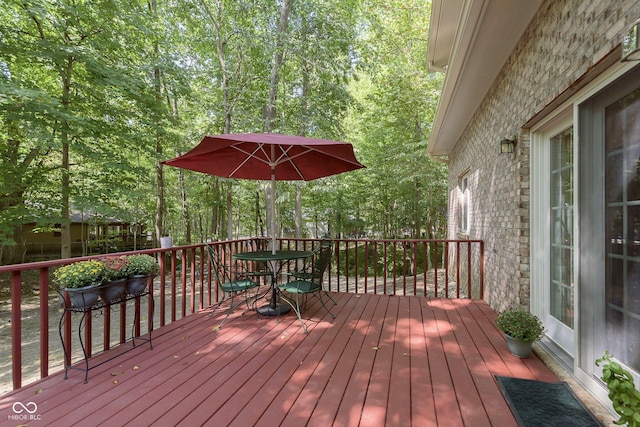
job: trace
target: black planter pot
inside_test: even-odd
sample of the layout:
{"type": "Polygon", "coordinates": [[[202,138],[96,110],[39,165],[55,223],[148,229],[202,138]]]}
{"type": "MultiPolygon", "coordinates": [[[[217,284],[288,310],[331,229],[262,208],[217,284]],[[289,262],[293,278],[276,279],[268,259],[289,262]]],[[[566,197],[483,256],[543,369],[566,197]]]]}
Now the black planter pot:
{"type": "Polygon", "coordinates": [[[101,297],[105,302],[110,303],[117,301],[123,298],[126,291],[127,279],[123,278],[109,282],[106,284],[100,287],[101,291],[101,297]]]}
{"type": "Polygon", "coordinates": [[[152,276],[148,275],[135,275],[137,276],[130,277],[127,282],[126,290],[127,294],[136,295],[143,293],[146,289],[148,285],[149,281],[152,276]]]}
{"type": "Polygon", "coordinates": [[[76,288],[68,288],[62,289],[63,299],[65,292],[68,296],[69,302],[71,307],[81,309],[88,309],[96,304],[101,294],[100,288],[96,286],[86,286],[88,287],[76,288]]]}

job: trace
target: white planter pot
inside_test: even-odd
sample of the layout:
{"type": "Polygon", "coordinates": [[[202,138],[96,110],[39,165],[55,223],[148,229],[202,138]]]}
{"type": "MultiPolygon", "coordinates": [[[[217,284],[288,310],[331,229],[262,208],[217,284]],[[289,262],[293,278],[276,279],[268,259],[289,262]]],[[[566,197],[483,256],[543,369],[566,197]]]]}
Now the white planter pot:
{"type": "Polygon", "coordinates": [[[172,246],[172,237],[168,236],[164,236],[166,237],[160,237],[160,247],[163,248],[171,248],[172,246]]]}

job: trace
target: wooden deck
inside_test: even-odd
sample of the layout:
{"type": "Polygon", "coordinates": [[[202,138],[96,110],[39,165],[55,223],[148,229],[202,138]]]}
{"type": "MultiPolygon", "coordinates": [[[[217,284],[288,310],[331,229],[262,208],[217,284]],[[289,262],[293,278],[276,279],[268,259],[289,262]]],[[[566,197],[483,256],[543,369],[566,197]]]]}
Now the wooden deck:
{"type": "MultiPolygon", "coordinates": [[[[254,312],[236,311],[221,330],[216,330],[224,310],[210,317],[208,311],[186,317],[153,332],[153,350],[145,344],[91,370],[88,384],[83,383],[84,372],[71,370],[67,380],[56,374],[0,398],[0,425],[123,426],[161,425],[262,426],[446,426],[516,426],[515,421],[494,379],[494,374],[550,381],[558,380],[536,356],[523,360],[510,356],[504,339],[492,323],[495,313],[482,301],[437,299],[365,294],[336,293],[335,320],[331,319],[317,302],[305,312],[309,333],[304,335],[296,316],[290,313],[278,319],[258,319],[254,312]],[[36,412],[20,419],[14,411],[17,402],[36,412]]],[[[121,346],[92,358],[93,365],[121,350],[121,346]]]]}

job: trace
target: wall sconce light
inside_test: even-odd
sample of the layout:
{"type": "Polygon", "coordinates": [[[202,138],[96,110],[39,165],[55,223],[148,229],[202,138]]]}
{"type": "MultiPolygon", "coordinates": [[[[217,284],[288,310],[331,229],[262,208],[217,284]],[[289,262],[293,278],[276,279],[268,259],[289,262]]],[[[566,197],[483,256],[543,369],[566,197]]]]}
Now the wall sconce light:
{"type": "Polygon", "coordinates": [[[498,150],[498,154],[502,155],[503,154],[510,154],[514,152],[516,143],[515,139],[513,140],[505,138],[506,139],[502,139],[499,143],[498,150]]]}
{"type": "Polygon", "coordinates": [[[636,61],[640,60],[640,42],[639,38],[640,32],[640,18],[638,18],[631,26],[627,32],[623,35],[622,40],[622,56],[621,61],[636,61]]]}

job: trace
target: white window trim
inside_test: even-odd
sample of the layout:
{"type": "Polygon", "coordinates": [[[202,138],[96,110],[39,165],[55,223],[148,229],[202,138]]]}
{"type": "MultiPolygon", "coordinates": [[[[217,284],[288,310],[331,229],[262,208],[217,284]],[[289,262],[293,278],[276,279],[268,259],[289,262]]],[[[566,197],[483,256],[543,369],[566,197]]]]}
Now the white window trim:
{"type": "Polygon", "coordinates": [[[470,213],[471,199],[470,175],[467,170],[460,177],[458,182],[459,198],[459,220],[458,233],[465,236],[468,236],[470,231],[470,221],[471,217],[470,213]]]}
{"type": "MultiPolygon", "coordinates": [[[[550,166],[551,162],[549,140],[560,132],[573,126],[574,130],[573,149],[575,154],[576,145],[575,128],[571,108],[566,108],[554,115],[553,119],[545,122],[545,126],[539,127],[533,133],[533,143],[531,149],[531,216],[530,221],[532,233],[531,246],[531,284],[541,284],[541,286],[531,286],[531,310],[543,320],[547,329],[553,328],[553,331],[548,330],[549,335],[553,335],[554,341],[570,355],[574,354],[576,335],[577,331],[550,319],[550,292],[549,285],[551,280],[549,267],[551,263],[550,256],[550,243],[548,239],[550,235],[551,220],[549,212],[550,166]]],[[[577,225],[574,217],[573,228],[574,241],[577,233],[577,225]]],[[[574,186],[577,180],[574,156],[574,165],[573,176],[574,186]]],[[[576,206],[576,191],[573,193],[573,205],[576,206]]],[[[574,288],[574,304],[576,303],[574,288]]]]}

